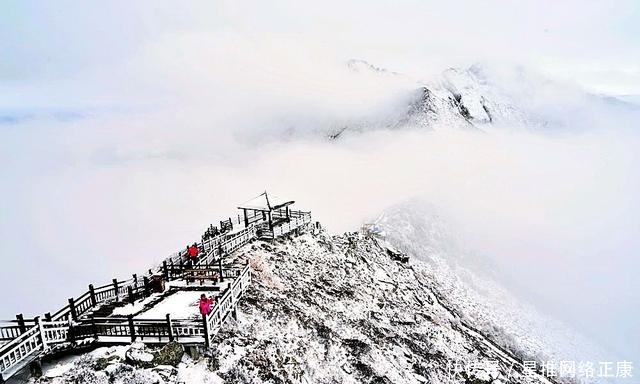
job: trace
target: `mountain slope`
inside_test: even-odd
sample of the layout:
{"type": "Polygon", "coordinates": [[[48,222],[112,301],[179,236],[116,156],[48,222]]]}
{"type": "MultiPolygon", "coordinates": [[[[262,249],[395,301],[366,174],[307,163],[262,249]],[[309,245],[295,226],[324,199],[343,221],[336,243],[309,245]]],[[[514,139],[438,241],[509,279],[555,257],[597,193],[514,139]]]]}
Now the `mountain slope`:
{"type": "Polygon", "coordinates": [[[446,292],[441,297],[442,301],[469,322],[474,324],[493,340],[510,349],[522,358],[541,361],[579,361],[584,360],[599,361],[605,359],[608,354],[592,340],[564,324],[540,313],[536,308],[515,294],[502,283],[502,276],[487,258],[479,257],[463,247],[450,230],[444,219],[438,216],[433,208],[426,206],[418,200],[401,204],[387,210],[375,223],[375,230],[392,245],[423,262],[436,292],[446,292]]]}
{"type": "MultiPolygon", "coordinates": [[[[388,249],[381,245],[377,239],[357,233],[332,237],[321,231],[274,243],[257,242],[247,246],[237,254],[237,259],[250,260],[253,272],[253,284],[240,304],[238,321],[229,320],[217,336],[208,360],[195,363],[186,357],[177,369],[150,368],[125,369],[130,378],[127,383],[176,382],[189,378],[189,382],[292,383],[418,383],[423,382],[480,383],[549,383],[544,377],[523,375],[523,366],[509,353],[499,348],[467,324],[440,302],[441,292],[436,292],[425,265],[419,262],[402,263],[393,260],[388,249]]],[[[81,377],[94,377],[89,382],[121,381],[108,372],[119,372],[126,363],[116,358],[107,362],[105,372],[87,374],[97,362],[94,358],[83,356],[52,381],[66,383],[75,382],[81,377]]]]}
{"type": "Polygon", "coordinates": [[[228,381],[274,382],[294,380],[313,382],[387,382],[403,383],[440,382],[449,379],[453,362],[472,362],[477,366],[461,373],[451,382],[465,382],[465,377],[481,383],[497,379],[515,383],[542,382],[547,380],[522,376],[520,364],[472,329],[461,323],[459,318],[440,303],[421,264],[404,264],[393,260],[376,239],[357,234],[330,237],[323,233],[315,236],[307,235],[274,246],[267,244],[255,245],[250,253],[255,272],[255,283],[243,305],[241,320],[220,336],[220,342],[215,353],[222,368],[230,357],[241,356],[227,371],[217,373],[228,381]],[[497,361],[497,367],[490,367],[493,361],[497,361]]]}

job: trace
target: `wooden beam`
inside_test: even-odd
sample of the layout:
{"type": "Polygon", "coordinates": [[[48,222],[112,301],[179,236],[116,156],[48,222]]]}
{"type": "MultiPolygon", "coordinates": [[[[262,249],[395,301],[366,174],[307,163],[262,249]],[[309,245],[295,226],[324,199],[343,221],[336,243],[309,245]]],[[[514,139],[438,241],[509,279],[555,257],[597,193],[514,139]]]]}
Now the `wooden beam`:
{"type": "Polygon", "coordinates": [[[24,319],[23,314],[17,314],[16,317],[20,331],[20,333],[25,333],[26,331],[26,327],[24,319]]]}
{"type": "Polygon", "coordinates": [[[69,298],[68,301],[70,310],[71,318],[72,320],[77,321],[77,311],[76,313],[75,303],[73,298],[69,298]]]}
{"type": "Polygon", "coordinates": [[[172,328],[172,324],[170,316],[170,314],[166,314],[166,320],[167,324],[169,341],[174,341],[174,337],[172,328]]]}
{"type": "Polygon", "coordinates": [[[202,318],[204,330],[204,338],[205,348],[208,349],[210,348],[210,341],[209,337],[210,333],[207,316],[206,314],[202,314],[202,318]]]}
{"type": "Polygon", "coordinates": [[[127,316],[129,327],[130,334],[131,338],[131,342],[135,342],[136,339],[135,328],[133,321],[133,315],[127,315],[127,316]]]}
{"type": "Polygon", "coordinates": [[[92,304],[92,306],[95,306],[97,303],[95,294],[95,290],[93,284],[89,284],[89,289],[90,297],[92,304]]]}
{"type": "Polygon", "coordinates": [[[115,277],[112,281],[113,282],[115,297],[116,302],[119,302],[119,286],[118,281],[115,277]]]}

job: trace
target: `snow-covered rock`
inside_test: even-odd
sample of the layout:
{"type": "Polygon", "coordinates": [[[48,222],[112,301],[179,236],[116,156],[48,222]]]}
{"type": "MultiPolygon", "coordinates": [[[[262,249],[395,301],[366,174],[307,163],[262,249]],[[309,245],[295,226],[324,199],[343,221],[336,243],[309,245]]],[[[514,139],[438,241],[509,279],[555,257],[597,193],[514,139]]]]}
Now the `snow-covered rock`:
{"type": "Polygon", "coordinates": [[[152,365],[152,362],[154,358],[153,354],[145,350],[144,344],[138,343],[133,345],[125,352],[125,358],[128,363],[134,366],[148,367],[152,365]]]}
{"type": "Polygon", "coordinates": [[[318,235],[309,234],[275,244],[255,243],[241,257],[250,259],[254,272],[253,284],[242,302],[238,321],[227,326],[217,335],[211,359],[212,370],[228,382],[288,382],[341,383],[378,382],[382,383],[463,382],[468,378],[483,382],[523,383],[546,382],[543,378],[522,376],[522,366],[507,352],[502,350],[467,325],[462,324],[458,316],[440,302],[422,263],[404,263],[392,260],[385,247],[377,239],[359,234],[348,234],[333,237],[322,232],[318,235]],[[455,373],[455,366],[462,366],[462,371],[455,373]]]}
{"type": "Polygon", "coordinates": [[[241,249],[233,256],[241,262],[250,261],[253,273],[252,285],[240,302],[237,321],[229,319],[215,338],[212,350],[196,362],[185,356],[177,367],[154,364],[156,351],[136,345],[125,347],[102,348],[96,352],[77,357],[65,371],[54,378],[43,378],[38,382],[69,383],[76,382],[99,383],[113,382],[120,383],[361,383],[549,383],[545,378],[526,371],[513,353],[493,342],[451,308],[434,280],[428,264],[418,261],[401,262],[393,259],[388,250],[393,248],[378,236],[355,233],[333,236],[321,231],[271,243],[255,242],[241,249]],[[103,370],[96,369],[97,359],[102,359],[103,370]]]}

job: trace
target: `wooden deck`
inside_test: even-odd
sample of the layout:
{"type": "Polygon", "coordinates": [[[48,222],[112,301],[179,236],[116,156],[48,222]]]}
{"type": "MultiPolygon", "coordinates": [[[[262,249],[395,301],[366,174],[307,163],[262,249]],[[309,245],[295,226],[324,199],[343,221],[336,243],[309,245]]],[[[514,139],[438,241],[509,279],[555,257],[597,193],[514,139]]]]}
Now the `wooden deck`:
{"type": "MultiPolygon", "coordinates": [[[[80,341],[90,341],[100,344],[122,344],[137,341],[149,344],[162,344],[172,341],[187,345],[200,345],[209,349],[213,339],[229,315],[235,316],[237,304],[251,282],[251,273],[249,265],[233,268],[223,262],[226,257],[245,245],[259,238],[272,239],[303,230],[311,221],[311,212],[273,210],[274,220],[267,223],[264,217],[252,217],[249,226],[244,226],[239,217],[235,230],[231,224],[227,231],[197,244],[203,255],[193,264],[184,250],[169,257],[159,266],[142,275],[135,275],[126,280],[115,279],[109,284],[97,286],[89,285],[88,290],[76,298],[70,298],[67,304],[53,314],[49,313],[32,319],[24,319],[19,314],[15,320],[0,321],[0,384],[32,362],[58,346],[65,345],[72,348],[80,341]],[[187,271],[201,270],[219,274],[220,282],[227,282],[211,313],[199,319],[186,319],[172,318],[171,313],[160,319],[138,319],[131,315],[126,317],[97,317],[101,309],[113,303],[134,303],[151,295],[154,279],[161,279],[166,282],[181,281],[188,277],[187,271]]],[[[190,289],[199,289],[197,281],[190,289]]],[[[189,289],[185,283],[182,289],[189,289]]]]}

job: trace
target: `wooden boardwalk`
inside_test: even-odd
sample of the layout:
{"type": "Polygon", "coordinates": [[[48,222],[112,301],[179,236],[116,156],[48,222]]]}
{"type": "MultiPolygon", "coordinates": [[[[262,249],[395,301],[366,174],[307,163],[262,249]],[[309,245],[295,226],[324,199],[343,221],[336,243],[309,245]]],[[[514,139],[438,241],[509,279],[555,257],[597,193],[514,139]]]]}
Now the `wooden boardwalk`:
{"type": "Polygon", "coordinates": [[[196,345],[210,348],[213,339],[229,315],[235,316],[237,304],[251,282],[250,264],[231,269],[223,265],[223,259],[245,245],[259,238],[272,239],[302,230],[312,221],[310,212],[292,211],[287,208],[286,212],[273,212],[251,221],[238,219],[238,227],[234,231],[232,220],[224,221],[227,231],[196,244],[202,255],[195,264],[189,258],[185,249],[168,258],[157,268],[141,276],[135,275],[126,280],[114,280],[109,284],[98,286],[89,285],[87,292],[75,298],[70,298],[65,306],[53,314],[49,313],[32,319],[25,319],[19,314],[15,320],[0,321],[0,384],[35,360],[56,349],[73,348],[80,342],[92,342],[102,344],[122,344],[136,341],[151,344],[161,344],[174,341],[187,345],[196,345]],[[159,279],[165,282],[188,279],[193,270],[215,271],[220,281],[230,282],[217,300],[210,314],[198,319],[188,319],[172,318],[171,313],[160,319],[136,319],[133,315],[100,317],[96,316],[105,307],[114,303],[132,304],[151,295],[154,283],[159,279]]]}

